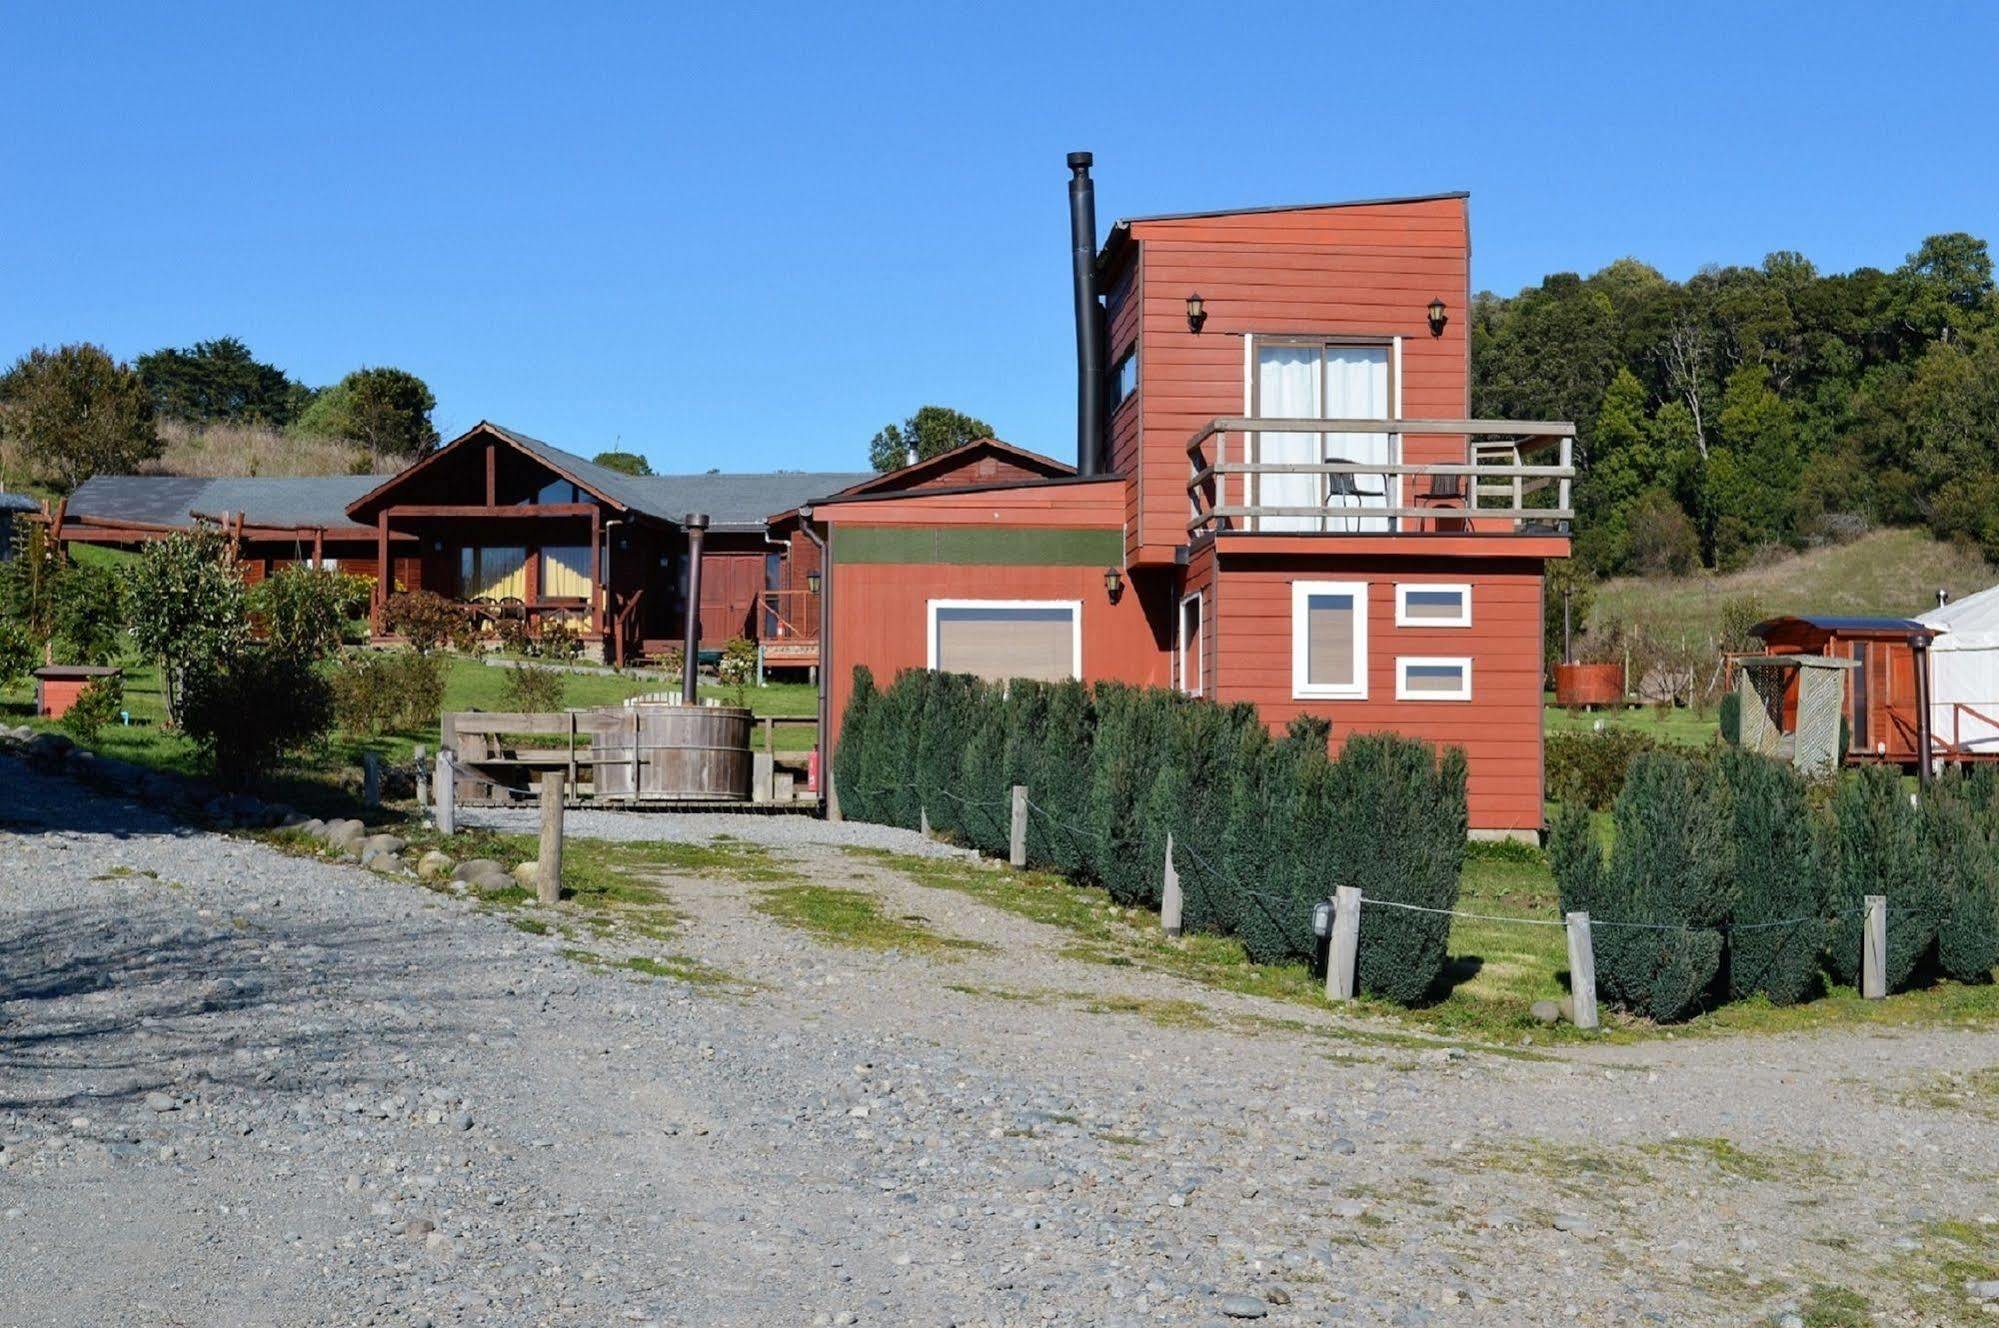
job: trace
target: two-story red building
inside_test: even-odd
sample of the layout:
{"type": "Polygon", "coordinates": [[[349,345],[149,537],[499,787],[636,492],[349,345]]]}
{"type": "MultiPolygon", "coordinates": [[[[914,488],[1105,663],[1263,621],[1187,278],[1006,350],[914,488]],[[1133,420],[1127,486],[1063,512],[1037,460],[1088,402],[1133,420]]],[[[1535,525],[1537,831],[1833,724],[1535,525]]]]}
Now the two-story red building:
{"type": "Polygon", "coordinates": [[[828,725],[836,729],[858,663],[884,678],[907,665],[1003,677],[1118,679],[1255,705],[1274,729],[1301,712],[1330,718],[1335,736],[1388,729],[1465,749],[1470,769],[1470,825],[1481,837],[1532,836],[1542,827],[1542,610],[1544,561],[1568,554],[1569,423],[1469,420],[1469,228],[1464,194],[1123,219],[1098,248],[1088,153],[1070,157],[1079,361],[1078,464],[1006,479],[951,472],[945,457],[917,489],[890,480],[832,495],[797,514],[826,549],[828,725]]]}

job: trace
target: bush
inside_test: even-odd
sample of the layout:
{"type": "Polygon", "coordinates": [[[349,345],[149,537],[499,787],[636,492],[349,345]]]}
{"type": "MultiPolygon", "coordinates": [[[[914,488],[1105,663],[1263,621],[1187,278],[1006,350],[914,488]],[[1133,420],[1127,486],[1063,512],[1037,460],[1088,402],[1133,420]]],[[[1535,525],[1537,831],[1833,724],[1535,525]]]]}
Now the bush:
{"type": "Polygon", "coordinates": [[[1829,967],[1838,980],[1852,986],[1860,985],[1865,896],[1884,895],[1888,902],[1888,951],[1883,971],[1890,991],[1906,986],[1935,941],[1937,912],[1934,883],[1926,869],[1922,827],[1896,769],[1869,764],[1842,782],[1834,800],[1835,827],[1829,892],[1825,902],[1829,923],[1829,967]]]}
{"type": "Polygon", "coordinates": [[[583,647],[581,630],[565,618],[546,617],[540,620],[539,633],[536,645],[539,654],[548,659],[559,661],[573,661],[580,657],[583,647]]]}
{"type": "Polygon", "coordinates": [[[229,543],[211,526],[204,525],[148,543],[127,575],[127,605],[131,635],[143,656],[158,661],[169,723],[181,723],[180,699],[183,679],[193,673],[218,671],[244,647],[249,634],[245,588],[229,543]]]}
{"type": "Polygon", "coordinates": [[[1548,799],[1597,811],[1608,810],[1623,789],[1627,772],[1635,756],[1658,749],[1659,743],[1641,731],[1617,726],[1595,731],[1547,733],[1544,743],[1545,787],[1548,799]]]}
{"type": "Polygon", "coordinates": [[[855,666],[852,691],[842,717],[840,740],[831,757],[831,778],[842,816],[859,821],[879,821],[881,802],[868,782],[865,767],[867,753],[873,750],[873,719],[879,696],[871,670],[864,666],[855,666]]]}
{"type": "Polygon", "coordinates": [[[523,617],[504,616],[496,619],[493,625],[494,638],[500,650],[504,653],[520,656],[533,654],[535,642],[527,622],[523,617]]]}
{"type": "Polygon", "coordinates": [[[384,630],[402,637],[412,650],[419,654],[427,654],[448,642],[455,643],[470,621],[469,616],[460,605],[433,592],[420,590],[392,593],[385,607],[382,619],[384,630]]]}
{"type": "Polygon", "coordinates": [[[1230,876],[1246,885],[1239,920],[1239,933],[1252,960],[1270,963],[1315,956],[1318,941],[1311,931],[1311,909],[1332,892],[1320,858],[1327,812],[1330,726],[1323,718],[1294,717],[1284,737],[1274,742],[1245,740],[1231,787],[1227,853],[1230,876]]]}
{"type": "MultiPolygon", "coordinates": [[[[1394,734],[1349,736],[1331,769],[1326,802],[1333,819],[1325,839],[1335,854],[1332,879],[1338,884],[1359,886],[1366,900],[1407,904],[1423,909],[1450,910],[1457,905],[1467,832],[1467,766],[1461,749],[1450,749],[1440,756],[1426,743],[1394,734]]],[[[1357,979],[1359,990],[1406,1004],[1422,998],[1434,985],[1444,966],[1451,918],[1402,908],[1362,908],[1357,979]]]]}
{"type": "Polygon", "coordinates": [[[0,619],[0,689],[11,687],[27,677],[41,662],[40,653],[31,639],[16,623],[0,619]]]}
{"type": "Polygon", "coordinates": [[[1991,804],[1980,805],[1976,797],[1986,791],[1951,771],[1936,778],[1922,804],[1922,829],[1927,867],[1937,892],[1936,955],[1938,968],[1947,976],[1963,982],[1989,982],[1999,961],[1999,860],[1985,820],[1991,804]]]}
{"type": "Polygon", "coordinates": [[[660,670],[666,674],[669,680],[677,682],[682,679],[684,668],[684,648],[678,645],[668,645],[659,650],[657,664],[660,670]]]}
{"type": "Polygon", "coordinates": [[[333,722],[330,687],[308,662],[282,653],[267,645],[245,649],[221,667],[190,670],[185,677],[183,728],[212,760],[216,776],[225,783],[239,786],[271,771],[282,759],[322,740],[333,722]]]}
{"type": "Polygon", "coordinates": [[[342,658],[330,679],[333,713],[341,730],[355,736],[374,736],[386,731],[420,731],[436,726],[444,698],[445,660],[413,650],[352,652],[342,658]]]}
{"type": "Polygon", "coordinates": [[[1049,810],[1047,816],[1030,816],[1029,837],[1030,860],[1078,879],[1094,880],[1094,851],[1087,834],[1088,802],[1092,786],[1097,710],[1089,688],[1074,680],[1050,684],[1046,692],[1047,713],[1032,751],[1022,753],[1021,782],[1028,784],[1035,803],[1049,810]]]}
{"type": "Polygon", "coordinates": [[[1824,872],[1824,838],[1810,805],[1807,782],[1792,767],[1755,754],[1730,751],[1716,763],[1725,791],[1735,856],[1735,898],[1727,937],[1728,993],[1733,1000],[1760,993],[1779,1006],[1806,999],[1817,982],[1825,937],[1818,887],[1824,872]]]}
{"type": "Polygon", "coordinates": [[[757,660],[757,647],[753,642],[739,635],[731,638],[725,645],[717,669],[718,680],[725,685],[741,688],[755,679],[757,660]]]}
{"type": "Polygon", "coordinates": [[[96,678],[85,686],[59,722],[65,730],[86,741],[94,738],[102,727],[118,721],[124,705],[124,692],[122,680],[117,674],[96,678]]]}
{"type": "Polygon", "coordinates": [[[561,710],[564,688],[564,678],[561,671],[520,663],[509,666],[502,688],[503,703],[509,711],[528,713],[543,713],[561,710]]]}
{"type": "Polygon", "coordinates": [[[1721,697],[1718,709],[1718,721],[1719,733],[1723,742],[1731,746],[1740,745],[1741,699],[1739,692],[1729,691],[1721,697]]]}
{"type": "Polygon", "coordinates": [[[285,565],[250,590],[249,605],[270,644],[281,652],[316,661],[337,653],[346,624],[366,609],[372,590],[365,579],[300,564],[285,565]]]}

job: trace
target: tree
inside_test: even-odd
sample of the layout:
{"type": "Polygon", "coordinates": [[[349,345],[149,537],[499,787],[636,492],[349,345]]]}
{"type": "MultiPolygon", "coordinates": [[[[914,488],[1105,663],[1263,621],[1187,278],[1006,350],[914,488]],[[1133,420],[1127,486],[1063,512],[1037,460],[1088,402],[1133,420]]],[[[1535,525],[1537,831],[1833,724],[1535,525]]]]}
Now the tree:
{"type": "Polygon", "coordinates": [[[289,425],[312,398],[311,392],[274,365],[257,361],[245,343],[234,337],[224,337],[183,348],[164,348],[140,357],[135,365],[160,415],[201,423],[220,421],[258,421],[278,427],[289,425]]]}
{"type": "Polygon", "coordinates": [[[282,567],[250,590],[249,604],[271,646],[281,653],[307,661],[317,661],[338,652],[345,623],[366,611],[373,589],[367,580],[328,569],[293,564],[282,567]]]}
{"type": "Polygon", "coordinates": [[[992,427],[981,420],[949,408],[925,405],[900,424],[891,423],[876,434],[870,444],[870,461],[875,470],[885,472],[897,469],[908,463],[912,450],[917,461],[926,460],[965,444],[995,436],[992,427]]]}
{"type": "Polygon", "coordinates": [[[620,451],[605,451],[597,454],[593,459],[594,464],[627,475],[638,477],[649,476],[654,473],[645,457],[635,453],[620,451]]]}
{"type": "Polygon", "coordinates": [[[358,369],[318,395],[294,425],[301,434],[347,438],[368,448],[373,466],[379,467],[384,456],[407,460],[418,459],[436,448],[440,437],[430,418],[437,404],[433,393],[423,380],[403,370],[384,366],[358,369]]]}
{"type": "Polygon", "coordinates": [[[217,671],[241,653],[249,638],[245,590],[231,546],[213,527],[201,526],[148,544],[130,573],[128,592],[131,634],[143,656],[158,661],[169,722],[180,724],[183,685],[189,676],[217,671]]]}
{"type": "Polygon", "coordinates": [[[151,399],[138,373],[97,346],[85,343],[64,346],[54,351],[39,347],[20,359],[0,381],[0,428],[42,478],[62,490],[70,490],[95,473],[129,473],[141,462],[161,455],[151,399]]]}

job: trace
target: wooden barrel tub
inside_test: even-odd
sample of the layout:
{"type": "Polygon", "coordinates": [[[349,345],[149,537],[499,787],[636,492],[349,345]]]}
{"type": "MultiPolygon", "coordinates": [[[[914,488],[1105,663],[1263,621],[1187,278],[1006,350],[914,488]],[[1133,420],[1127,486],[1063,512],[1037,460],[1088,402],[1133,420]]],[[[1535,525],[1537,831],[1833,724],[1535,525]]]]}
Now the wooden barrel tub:
{"type": "Polygon", "coordinates": [[[1555,687],[1556,703],[1563,707],[1614,706],[1623,702],[1625,686],[1624,672],[1621,662],[1604,663],[1560,664],[1555,669],[1555,687]]]}
{"type": "Polygon", "coordinates": [[[750,742],[753,720],[750,709],[737,707],[695,706],[648,700],[618,708],[593,711],[584,726],[593,732],[598,756],[593,777],[594,791],[600,796],[636,798],[640,800],[742,802],[751,797],[752,765],[750,742]]]}

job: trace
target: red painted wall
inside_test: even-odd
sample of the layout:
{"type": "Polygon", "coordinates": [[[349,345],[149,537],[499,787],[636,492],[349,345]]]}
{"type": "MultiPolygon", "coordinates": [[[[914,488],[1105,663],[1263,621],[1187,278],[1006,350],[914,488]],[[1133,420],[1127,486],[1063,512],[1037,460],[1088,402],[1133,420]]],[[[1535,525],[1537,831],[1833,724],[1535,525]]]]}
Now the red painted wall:
{"type": "Polygon", "coordinates": [[[1391,731],[1466,750],[1470,779],[1470,825],[1480,830],[1538,830],[1542,824],[1542,581],[1539,559],[1431,559],[1385,556],[1247,556],[1224,551],[1216,588],[1219,660],[1211,694],[1224,701],[1251,701],[1274,731],[1302,712],[1331,719],[1335,746],[1353,732],[1391,731]],[[1292,581],[1303,579],[1364,581],[1368,586],[1368,696],[1363,700],[1298,700],[1292,696],[1292,581]],[[1473,661],[1471,701],[1396,701],[1397,656],[1467,657],[1473,661]],[[1460,582],[1472,585],[1471,627],[1396,627],[1395,586],[1427,582],[1460,582]]]}

